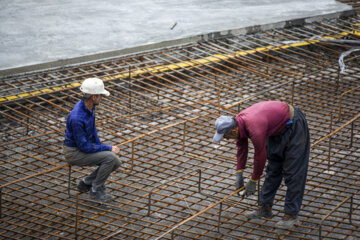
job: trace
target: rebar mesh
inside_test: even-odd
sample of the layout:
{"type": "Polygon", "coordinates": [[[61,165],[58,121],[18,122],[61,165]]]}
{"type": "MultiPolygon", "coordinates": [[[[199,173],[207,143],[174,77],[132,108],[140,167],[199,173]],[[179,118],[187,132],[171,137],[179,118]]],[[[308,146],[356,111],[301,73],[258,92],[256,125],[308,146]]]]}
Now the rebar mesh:
{"type": "MultiPolygon", "coordinates": [[[[331,239],[360,239],[360,184],[359,81],[360,77],[359,56],[356,52],[344,60],[348,68],[344,74],[340,74],[337,61],[341,53],[349,49],[351,45],[315,40],[314,36],[338,39],[359,40],[360,19],[356,16],[248,35],[202,42],[120,58],[59,69],[1,78],[0,105],[0,134],[1,237],[7,239],[153,239],[157,238],[196,239],[314,239],[320,236],[331,239]],[[234,192],[236,144],[229,141],[216,146],[211,141],[214,130],[214,121],[221,114],[233,115],[252,104],[264,100],[279,100],[293,104],[304,112],[309,123],[312,144],[308,176],[303,205],[299,217],[302,224],[289,231],[276,229],[273,224],[282,217],[286,187],[282,185],[276,195],[273,219],[246,220],[243,213],[256,207],[257,197],[253,196],[243,200],[234,192]],[[100,204],[90,200],[86,194],[76,195],[76,182],[90,172],[91,168],[73,167],[71,173],[71,197],[67,192],[69,172],[62,153],[62,146],[65,130],[65,120],[75,103],[82,98],[77,86],[84,78],[97,76],[103,79],[112,96],[103,99],[96,112],[98,134],[105,144],[120,146],[123,166],[108,179],[107,188],[116,199],[112,204],[100,204]],[[342,202],[351,195],[352,201],[342,202]],[[334,212],[321,222],[335,208],[334,212]]],[[[248,165],[244,175],[249,176],[252,169],[253,146],[250,146],[248,165]]]]}

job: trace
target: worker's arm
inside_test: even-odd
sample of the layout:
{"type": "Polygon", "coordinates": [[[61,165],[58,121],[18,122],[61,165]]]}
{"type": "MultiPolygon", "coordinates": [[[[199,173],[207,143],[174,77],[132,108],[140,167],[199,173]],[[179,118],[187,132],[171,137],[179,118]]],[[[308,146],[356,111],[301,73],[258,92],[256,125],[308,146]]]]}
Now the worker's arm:
{"type": "Polygon", "coordinates": [[[242,188],[244,185],[243,174],[243,170],[239,170],[237,171],[236,172],[236,189],[242,188]]]}
{"type": "MultiPolygon", "coordinates": [[[[101,142],[98,136],[96,127],[95,125],[94,132],[95,130],[94,136],[95,134],[94,138],[95,136],[95,143],[98,145],[108,146],[109,145],[101,144],[101,142]]],[[[116,146],[109,146],[111,147],[110,151],[115,152],[113,153],[118,154],[120,153],[120,149],[116,146]]],[[[101,151],[103,151],[102,149],[101,151]]]]}
{"type": "MultiPolygon", "coordinates": [[[[258,131],[254,131],[254,133],[250,134],[250,138],[252,141],[255,149],[254,162],[254,166],[252,175],[245,187],[245,195],[248,196],[253,195],[256,191],[256,185],[259,179],[262,174],[266,161],[266,136],[264,133],[265,131],[260,130],[258,131]]],[[[237,170],[236,185],[236,189],[238,189],[244,185],[243,175],[242,172],[244,168],[245,170],[247,160],[248,150],[248,138],[241,138],[237,140],[238,149],[237,156],[237,170]]]]}
{"type": "Polygon", "coordinates": [[[247,160],[248,152],[248,139],[246,138],[239,138],[236,140],[237,150],[237,164],[236,171],[243,170],[245,169],[247,160]]]}
{"type": "Polygon", "coordinates": [[[251,177],[252,180],[255,181],[259,180],[263,172],[266,162],[267,155],[266,150],[266,131],[264,130],[259,129],[258,131],[253,132],[250,136],[250,138],[254,146],[254,164],[253,171],[251,177]]]}
{"type": "Polygon", "coordinates": [[[243,174],[243,170],[245,169],[247,159],[248,149],[248,139],[246,138],[241,138],[236,140],[237,148],[237,158],[236,177],[236,189],[238,189],[244,186],[243,174]]]}
{"type": "Polygon", "coordinates": [[[253,144],[254,148],[254,152],[253,171],[251,177],[247,183],[245,187],[245,195],[249,196],[255,194],[256,190],[256,185],[262,174],[266,161],[266,132],[267,134],[266,124],[260,122],[257,118],[256,120],[252,121],[248,128],[249,132],[249,137],[253,144]]]}

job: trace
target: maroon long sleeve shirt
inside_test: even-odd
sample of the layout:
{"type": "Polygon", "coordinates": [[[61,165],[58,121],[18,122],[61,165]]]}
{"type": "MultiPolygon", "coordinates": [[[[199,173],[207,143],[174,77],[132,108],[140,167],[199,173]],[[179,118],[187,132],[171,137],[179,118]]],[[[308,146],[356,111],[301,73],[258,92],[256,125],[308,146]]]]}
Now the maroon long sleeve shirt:
{"type": "Polygon", "coordinates": [[[237,147],[237,170],[245,169],[248,152],[248,139],[250,138],[254,146],[255,153],[254,154],[254,166],[251,178],[254,180],[258,180],[261,176],[265,165],[267,156],[266,149],[266,138],[269,136],[274,136],[279,135],[286,125],[290,118],[289,104],[278,101],[263,101],[265,102],[260,102],[253,105],[240,112],[235,119],[237,120],[239,132],[239,137],[236,141],[237,147]]]}

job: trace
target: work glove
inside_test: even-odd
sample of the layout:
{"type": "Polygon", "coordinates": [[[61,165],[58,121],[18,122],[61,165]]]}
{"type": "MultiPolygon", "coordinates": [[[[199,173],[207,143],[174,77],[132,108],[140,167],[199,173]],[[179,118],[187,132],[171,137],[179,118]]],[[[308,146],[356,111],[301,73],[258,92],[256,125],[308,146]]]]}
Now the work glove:
{"type": "Polygon", "coordinates": [[[236,190],[243,187],[244,185],[243,176],[243,172],[241,171],[237,171],[236,174],[236,190]]]}
{"type": "Polygon", "coordinates": [[[245,190],[245,195],[248,196],[255,194],[256,190],[256,185],[258,180],[252,180],[251,177],[249,181],[246,185],[245,190]]]}

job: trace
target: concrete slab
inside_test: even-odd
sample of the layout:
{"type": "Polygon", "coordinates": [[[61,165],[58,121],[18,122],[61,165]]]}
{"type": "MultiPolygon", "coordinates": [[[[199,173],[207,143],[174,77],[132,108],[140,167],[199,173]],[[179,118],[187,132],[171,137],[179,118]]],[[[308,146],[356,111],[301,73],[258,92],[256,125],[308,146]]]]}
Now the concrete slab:
{"type": "Polygon", "coordinates": [[[60,66],[102,58],[106,58],[163,47],[191,42],[220,35],[244,33],[251,31],[250,26],[262,25],[266,28],[279,27],[283,26],[293,19],[301,19],[305,21],[312,18],[337,16],[341,13],[352,10],[350,6],[331,0],[261,0],[257,1],[243,0],[186,0],[182,1],[148,0],[123,1],[109,0],[100,1],[92,0],[61,1],[15,0],[11,1],[3,0],[0,4],[0,75],[60,66]]]}

